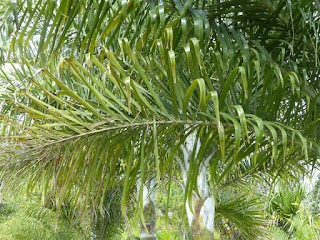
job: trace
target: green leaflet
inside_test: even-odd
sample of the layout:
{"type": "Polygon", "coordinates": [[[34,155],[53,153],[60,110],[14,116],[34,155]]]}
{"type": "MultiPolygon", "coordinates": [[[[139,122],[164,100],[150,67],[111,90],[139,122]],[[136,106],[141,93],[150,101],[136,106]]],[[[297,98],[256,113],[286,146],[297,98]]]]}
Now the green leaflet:
{"type": "Polygon", "coordinates": [[[234,84],[238,72],[240,71],[240,73],[243,89],[245,96],[247,96],[247,88],[248,90],[246,74],[244,67],[240,66],[234,69],[228,78],[223,87],[222,92],[220,98],[220,107],[221,107],[225,100],[227,94],[230,89],[232,84],[234,84]]]}
{"type": "MultiPolygon", "coordinates": [[[[200,93],[200,97],[197,111],[199,111],[201,106],[205,103],[206,94],[205,91],[205,84],[204,79],[201,78],[199,79],[194,80],[188,89],[185,96],[183,103],[183,113],[186,119],[187,115],[187,110],[189,103],[189,102],[196,87],[199,86],[200,93]]],[[[194,114],[193,115],[194,117],[194,114]]]]}

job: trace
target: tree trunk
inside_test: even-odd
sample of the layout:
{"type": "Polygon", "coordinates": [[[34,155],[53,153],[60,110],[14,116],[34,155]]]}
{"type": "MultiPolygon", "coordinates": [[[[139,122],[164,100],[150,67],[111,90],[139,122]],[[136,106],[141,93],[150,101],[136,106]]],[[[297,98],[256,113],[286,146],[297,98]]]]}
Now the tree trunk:
{"type": "Polygon", "coordinates": [[[190,224],[192,240],[213,240],[214,238],[214,198],[212,197],[208,197],[202,204],[198,199],[194,198],[193,197],[194,213],[192,214],[190,210],[190,212],[193,216],[190,224]]]}
{"type": "MultiPolygon", "coordinates": [[[[145,223],[144,227],[141,221],[140,226],[140,239],[143,240],[156,240],[156,221],[155,200],[155,193],[154,189],[155,185],[155,181],[153,178],[147,185],[143,186],[143,211],[145,223]]],[[[139,185],[138,188],[139,190],[139,185]]]]}
{"type": "MultiPolygon", "coordinates": [[[[215,205],[215,201],[214,197],[210,194],[208,182],[207,177],[207,164],[211,157],[211,155],[200,164],[197,180],[197,188],[199,195],[199,197],[193,194],[192,201],[192,206],[189,206],[189,201],[186,202],[186,210],[188,218],[189,225],[191,230],[191,234],[192,240],[214,240],[214,227],[215,205]]],[[[195,151],[196,151],[196,156],[201,144],[200,140],[196,138],[195,134],[191,134],[186,140],[186,145],[181,148],[184,154],[184,161],[179,160],[180,165],[183,175],[183,179],[184,185],[186,185],[187,177],[187,173],[189,169],[190,165],[190,160],[192,152],[194,149],[194,145],[197,144],[195,151]]]]}

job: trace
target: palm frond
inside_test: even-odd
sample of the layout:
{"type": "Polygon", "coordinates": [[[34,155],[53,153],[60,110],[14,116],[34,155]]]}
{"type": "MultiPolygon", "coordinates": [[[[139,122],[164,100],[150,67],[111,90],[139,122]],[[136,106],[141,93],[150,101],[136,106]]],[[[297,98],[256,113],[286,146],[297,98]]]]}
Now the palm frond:
{"type": "MultiPolygon", "coordinates": [[[[317,141],[320,134],[309,131],[318,123],[318,86],[311,81],[317,79],[312,65],[317,65],[316,55],[318,51],[306,46],[306,42],[295,44],[296,38],[291,45],[298,47],[294,52],[288,50],[288,41],[294,34],[273,40],[269,34],[278,35],[275,28],[280,27],[280,32],[287,31],[289,25],[295,24],[293,19],[283,19],[281,12],[300,18],[306,12],[298,11],[300,4],[289,5],[289,1],[271,1],[278,4],[265,10],[260,7],[268,3],[264,1],[228,1],[209,5],[191,1],[184,4],[178,1],[141,2],[143,1],[127,1],[62,1],[57,3],[53,1],[18,1],[16,10],[19,21],[10,40],[11,55],[5,60],[20,64],[13,74],[2,70],[4,90],[0,92],[1,112],[0,119],[1,129],[0,170],[6,192],[26,191],[31,192],[39,183],[44,199],[54,197],[58,210],[74,191],[76,204],[81,200],[84,206],[89,205],[94,209],[103,205],[108,185],[119,181],[123,186],[121,208],[126,213],[126,203],[138,177],[144,182],[155,173],[159,180],[174,167],[175,157],[188,135],[194,132],[201,140],[201,147],[198,154],[193,153],[192,166],[189,170],[186,191],[187,196],[191,196],[196,186],[198,171],[204,156],[210,155],[215,150],[209,165],[213,185],[221,189],[248,176],[257,176],[265,171],[276,178],[284,174],[291,177],[306,172],[307,166],[318,164],[319,148],[317,141]],[[247,20],[259,25],[251,29],[244,25],[243,17],[232,17],[235,12],[243,12],[245,16],[258,9],[257,14],[247,20]],[[308,52],[314,61],[305,65],[308,52]],[[303,56],[293,54],[305,47],[303,56]],[[310,77],[304,76],[305,68],[310,72],[310,77]],[[277,50],[284,54],[279,61],[277,50]],[[275,24],[263,26],[266,20],[275,24]],[[231,28],[237,21],[239,29],[231,28]],[[261,40],[260,35],[268,36],[261,40]]],[[[316,14],[313,5],[307,4],[301,9],[316,14]]],[[[313,24],[317,24],[318,18],[312,15],[313,24]]]]}

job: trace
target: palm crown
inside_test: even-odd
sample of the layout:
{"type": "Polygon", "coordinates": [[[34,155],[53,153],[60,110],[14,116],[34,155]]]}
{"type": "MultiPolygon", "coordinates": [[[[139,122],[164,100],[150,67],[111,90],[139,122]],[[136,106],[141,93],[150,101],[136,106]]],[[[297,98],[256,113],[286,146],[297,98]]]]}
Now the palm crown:
{"type": "MultiPolygon", "coordinates": [[[[197,186],[198,171],[204,159],[208,159],[211,186],[218,191],[229,185],[263,173],[276,177],[284,175],[294,177],[308,170],[307,166],[316,164],[319,153],[317,142],[319,138],[319,69],[318,48],[319,2],[303,1],[192,1],[69,1],[23,1],[2,3],[1,16],[3,37],[1,46],[3,63],[1,83],[4,87],[1,91],[1,124],[2,128],[1,173],[7,191],[18,189],[30,191],[40,188],[44,198],[54,198],[58,207],[72,194],[76,195],[74,204],[81,200],[95,207],[102,207],[105,192],[108,187],[118,181],[123,181],[122,209],[125,216],[126,203],[138,177],[144,182],[154,173],[158,180],[171,177],[176,168],[181,147],[190,134],[195,133],[200,140],[200,146],[194,147],[186,182],[186,199],[190,199],[197,186]]],[[[142,207],[141,193],[137,204],[142,207]]]]}

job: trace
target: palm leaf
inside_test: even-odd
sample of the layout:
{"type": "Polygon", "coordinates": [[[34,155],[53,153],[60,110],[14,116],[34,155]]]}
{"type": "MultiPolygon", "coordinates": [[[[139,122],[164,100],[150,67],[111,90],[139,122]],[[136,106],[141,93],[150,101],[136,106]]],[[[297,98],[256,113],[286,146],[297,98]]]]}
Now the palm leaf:
{"type": "MultiPolygon", "coordinates": [[[[11,74],[3,70],[5,90],[1,94],[2,103],[0,121],[2,133],[0,154],[2,178],[7,192],[21,190],[29,192],[40,182],[44,198],[54,196],[58,211],[73,191],[76,196],[73,205],[81,201],[84,205],[89,204],[94,208],[103,204],[108,185],[117,181],[123,183],[122,210],[126,215],[126,203],[138,177],[142,174],[151,176],[157,171],[158,182],[165,175],[167,166],[173,166],[174,157],[169,157],[172,150],[175,154],[191,131],[210,143],[202,146],[200,157],[194,153],[193,167],[189,170],[186,196],[191,196],[196,188],[197,173],[203,156],[208,155],[216,148],[210,164],[213,186],[220,188],[251,175],[255,176],[262,172],[267,172],[276,177],[283,174],[294,177],[295,171],[305,173],[305,166],[318,163],[319,147],[316,142],[319,135],[310,133],[308,129],[316,124],[319,115],[315,111],[318,105],[316,93],[318,86],[304,76],[300,66],[295,65],[293,61],[301,58],[288,52],[286,43],[267,34],[275,32],[258,24],[251,35],[242,18],[232,17],[235,11],[245,12],[248,21],[256,24],[257,19],[248,19],[248,12],[260,10],[253,17],[261,16],[262,22],[272,19],[275,27],[281,27],[280,33],[288,30],[289,23],[295,24],[293,19],[284,19],[278,12],[283,10],[293,16],[292,11],[300,6],[295,4],[284,8],[281,0],[275,8],[269,5],[266,11],[260,7],[266,5],[265,1],[253,1],[244,9],[245,2],[228,1],[209,5],[191,1],[184,4],[179,1],[142,2],[138,1],[107,2],[103,1],[62,1],[58,4],[52,1],[30,1],[29,5],[17,2],[19,21],[10,42],[11,53],[6,61],[21,62],[20,67],[11,74]],[[270,49],[277,43],[285,51],[280,61],[270,49]],[[242,30],[230,28],[237,22],[242,30]],[[270,38],[252,37],[266,35],[270,38]]],[[[302,9],[312,13],[314,7],[309,5],[302,9]]],[[[313,49],[310,53],[316,61],[311,63],[318,64],[313,49]]],[[[296,53],[303,45],[289,44],[297,47],[296,53]]],[[[308,64],[308,71],[313,73],[312,66],[308,64]]]]}

